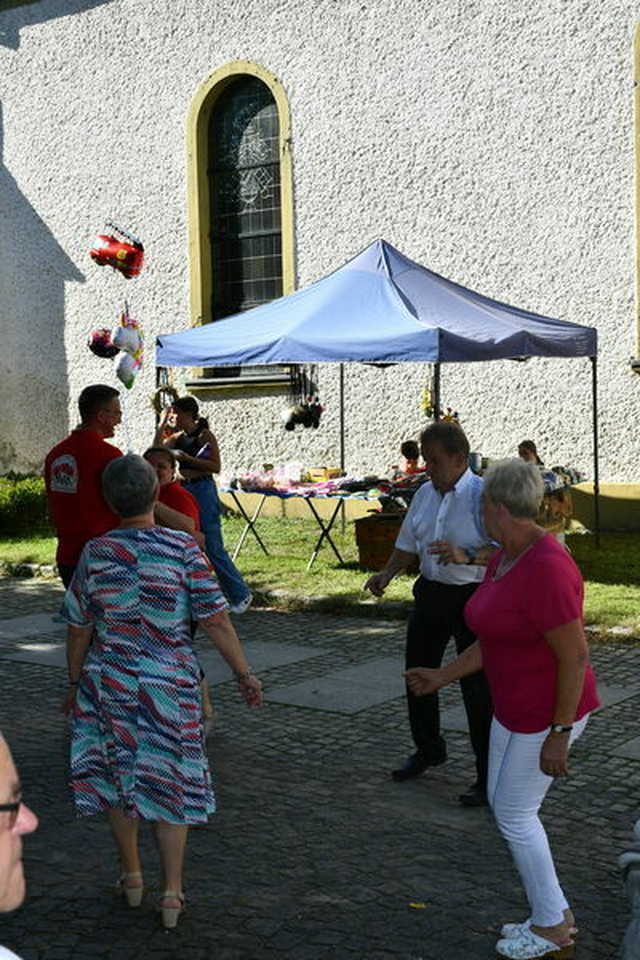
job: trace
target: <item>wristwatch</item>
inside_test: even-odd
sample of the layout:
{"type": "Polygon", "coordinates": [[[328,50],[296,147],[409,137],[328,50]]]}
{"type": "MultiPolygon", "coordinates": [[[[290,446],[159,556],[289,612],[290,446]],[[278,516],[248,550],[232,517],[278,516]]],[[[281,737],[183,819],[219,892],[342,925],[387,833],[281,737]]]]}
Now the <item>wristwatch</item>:
{"type": "Polygon", "coordinates": [[[551,724],[551,732],[555,733],[560,734],[570,733],[573,729],[573,725],[564,725],[557,723],[551,724]]]}

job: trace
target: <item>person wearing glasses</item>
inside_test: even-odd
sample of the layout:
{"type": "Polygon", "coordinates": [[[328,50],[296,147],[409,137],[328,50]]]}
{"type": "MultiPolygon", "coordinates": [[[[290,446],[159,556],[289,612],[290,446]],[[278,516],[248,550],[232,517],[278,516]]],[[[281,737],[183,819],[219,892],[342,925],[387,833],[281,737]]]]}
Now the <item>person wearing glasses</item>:
{"type": "MultiPolygon", "coordinates": [[[[45,459],[44,474],[49,513],[58,539],[56,559],[59,574],[65,588],[69,586],[84,545],[92,538],[99,536],[119,525],[119,519],[104,498],[101,485],[102,472],[112,460],[122,456],[122,451],[110,441],[123,417],[118,391],[109,385],[94,384],[84,388],[77,401],[81,424],[65,439],[51,449],[45,459]]],[[[159,502],[156,506],[156,522],[171,528],[193,533],[195,529],[193,520],[159,502]]]]}
{"type": "MultiPolygon", "coordinates": [[[[20,906],[24,900],[26,887],[22,859],[22,836],[34,831],[38,825],[37,816],[21,801],[21,790],[17,772],[7,743],[0,733],[0,911],[5,912],[13,910],[20,906]]],[[[0,945],[0,960],[20,960],[13,952],[0,945]]]]}

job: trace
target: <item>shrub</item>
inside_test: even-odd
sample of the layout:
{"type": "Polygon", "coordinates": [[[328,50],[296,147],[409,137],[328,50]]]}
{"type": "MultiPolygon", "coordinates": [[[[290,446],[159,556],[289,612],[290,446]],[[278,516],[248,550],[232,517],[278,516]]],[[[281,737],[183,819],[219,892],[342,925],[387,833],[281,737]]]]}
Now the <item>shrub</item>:
{"type": "Polygon", "coordinates": [[[39,534],[51,534],[51,527],[47,515],[44,479],[38,475],[10,473],[0,477],[0,535],[11,537],[39,534]]]}

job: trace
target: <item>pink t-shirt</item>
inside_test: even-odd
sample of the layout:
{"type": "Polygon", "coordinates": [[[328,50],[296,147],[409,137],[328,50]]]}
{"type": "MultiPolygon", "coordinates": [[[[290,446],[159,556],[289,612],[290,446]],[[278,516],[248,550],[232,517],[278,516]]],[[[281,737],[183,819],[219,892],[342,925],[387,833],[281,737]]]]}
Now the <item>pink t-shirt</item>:
{"type": "MultiPolygon", "coordinates": [[[[556,656],[544,636],[545,632],[583,617],[583,584],[581,575],[574,561],[553,535],[547,534],[534,544],[511,569],[495,582],[492,577],[502,555],[502,550],[489,562],[484,580],[467,603],[465,609],[465,621],[480,640],[484,670],[491,690],[496,718],[512,732],[531,733],[543,730],[554,721],[557,668],[556,656]]],[[[593,670],[588,663],[575,719],[579,719],[599,705],[593,670]]]]}

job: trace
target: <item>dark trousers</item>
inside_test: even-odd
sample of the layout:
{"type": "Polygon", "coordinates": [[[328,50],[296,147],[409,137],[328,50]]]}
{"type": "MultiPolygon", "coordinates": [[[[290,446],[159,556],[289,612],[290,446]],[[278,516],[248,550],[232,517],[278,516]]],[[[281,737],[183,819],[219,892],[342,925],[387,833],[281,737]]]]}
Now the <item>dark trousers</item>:
{"type": "MultiPolygon", "coordinates": [[[[450,638],[454,637],[458,654],[475,642],[476,638],[466,625],[463,614],[464,606],[478,585],[447,585],[420,577],[413,586],[415,604],[408,622],[406,652],[406,668],[416,667],[439,668],[450,638]]],[[[481,786],[486,786],[490,729],[493,710],[488,685],[483,671],[464,678],[460,682],[469,728],[470,737],[476,760],[477,779],[481,786]]],[[[414,696],[407,687],[407,704],[412,735],[418,751],[426,757],[438,761],[446,758],[446,745],[440,730],[439,696],[437,692],[424,696],[414,696]]]]}
{"type": "Polygon", "coordinates": [[[66,590],[69,586],[77,565],[70,565],[58,564],[58,573],[66,590]]]}

